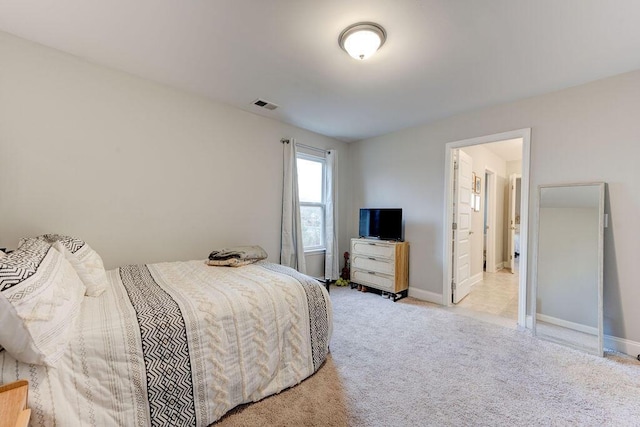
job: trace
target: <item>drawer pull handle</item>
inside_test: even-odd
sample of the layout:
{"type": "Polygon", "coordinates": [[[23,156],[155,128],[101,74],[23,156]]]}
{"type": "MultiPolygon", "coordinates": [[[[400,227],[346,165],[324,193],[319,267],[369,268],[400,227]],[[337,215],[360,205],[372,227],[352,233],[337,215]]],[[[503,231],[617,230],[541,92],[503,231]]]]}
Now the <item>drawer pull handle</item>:
{"type": "Polygon", "coordinates": [[[372,245],[374,246],[377,244],[373,243],[368,243],[368,245],[372,245]]]}
{"type": "Polygon", "coordinates": [[[368,257],[369,260],[375,260],[375,258],[373,257],[368,257]]]}
{"type": "Polygon", "coordinates": [[[374,275],[377,273],[370,271],[369,270],[368,274],[374,275]]]}

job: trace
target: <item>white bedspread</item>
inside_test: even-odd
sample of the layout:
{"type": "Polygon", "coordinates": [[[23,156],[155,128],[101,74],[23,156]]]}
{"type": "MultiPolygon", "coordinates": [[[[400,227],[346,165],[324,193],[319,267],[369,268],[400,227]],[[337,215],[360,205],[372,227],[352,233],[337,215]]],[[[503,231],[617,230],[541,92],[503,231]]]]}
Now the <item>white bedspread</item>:
{"type": "Polygon", "coordinates": [[[31,425],[86,426],[209,425],[238,404],[255,401],[297,384],[317,370],[326,357],[332,326],[330,299],[326,290],[313,280],[285,267],[263,262],[239,268],[209,267],[202,260],[125,267],[108,272],[110,286],[101,297],[84,299],[75,334],[65,355],[55,368],[18,363],[4,351],[0,353],[0,382],[5,383],[21,378],[30,380],[29,404],[32,409],[31,425]]]}

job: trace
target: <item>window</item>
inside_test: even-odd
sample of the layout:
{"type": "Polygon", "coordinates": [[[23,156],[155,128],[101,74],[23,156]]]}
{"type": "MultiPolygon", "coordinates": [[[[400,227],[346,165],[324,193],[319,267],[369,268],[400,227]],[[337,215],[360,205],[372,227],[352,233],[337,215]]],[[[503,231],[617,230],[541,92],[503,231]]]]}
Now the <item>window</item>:
{"type": "Polygon", "coordinates": [[[298,184],[303,245],[305,251],[321,250],[325,249],[324,227],[325,221],[325,201],[324,194],[325,162],[324,158],[317,157],[304,154],[297,154],[297,161],[298,184]]]}

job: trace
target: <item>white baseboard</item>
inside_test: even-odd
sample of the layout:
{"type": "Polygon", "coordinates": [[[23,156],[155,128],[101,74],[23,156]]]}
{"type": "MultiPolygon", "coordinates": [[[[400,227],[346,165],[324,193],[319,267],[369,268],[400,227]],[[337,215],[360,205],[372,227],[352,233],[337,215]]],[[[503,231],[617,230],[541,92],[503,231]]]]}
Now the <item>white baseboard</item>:
{"type": "Polygon", "coordinates": [[[483,272],[480,272],[470,277],[469,282],[470,280],[470,285],[471,287],[480,282],[483,280],[483,272]]]}
{"type": "Polygon", "coordinates": [[[442,294],[436,293],[429,291],[427,291],[420,289],[409,287],[409,296],[418,299],[425,301],[434,303],[442,306],[443,299],[442,294]]]}
{"type": "MultiPolygon", "coordinates": [[[[606,349],[616,351],[630,356],[635,357],[640,354],[640,342],[633,341],[609,335],[604,335],[604,346],[606,349]]],[[[532,316],[527,314],[526,319],[526,325],[527,329],[532,329],[532,316]]],[[[538,319],[540,316],[538,314],[538,319]]]]}
{"type": "Polygon", "coordinates": [[[608,335],[605,335],[604,340],[604,348],[612,350],[622,353],[635,357],[640,355],[640,342],[633,341],[629,340],[608,335]]]}

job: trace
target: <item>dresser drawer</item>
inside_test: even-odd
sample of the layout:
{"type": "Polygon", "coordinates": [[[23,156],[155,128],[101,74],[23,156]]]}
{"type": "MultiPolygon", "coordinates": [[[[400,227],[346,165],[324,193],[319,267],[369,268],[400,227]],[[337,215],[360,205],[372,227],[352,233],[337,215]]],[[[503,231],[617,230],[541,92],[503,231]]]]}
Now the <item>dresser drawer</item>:
{"type": "Polygon", "coordinates": [[[382,242],[375,242],[359,240],[354,240],[352,247],[352,256],[361,255],[372,256],[377,257],[394,258],[395,254],[395,246],[396,245],[382,242]]]}
{"type": "Polygon", "coordinates": [[[387,274],[394,275],[395,265],[393,261],[388,259],[381,259],[359,255],[355,255],[352,260],[352,267],[364,270],[387,274]]]}
{"type": "Polygon", "coordinates": [[[394,291],[394,279],[395,278],[367,271],[357,270],[352,270],[351,279],[353,281],[356,283],[382,290],[392,292],[394,291]]]}

